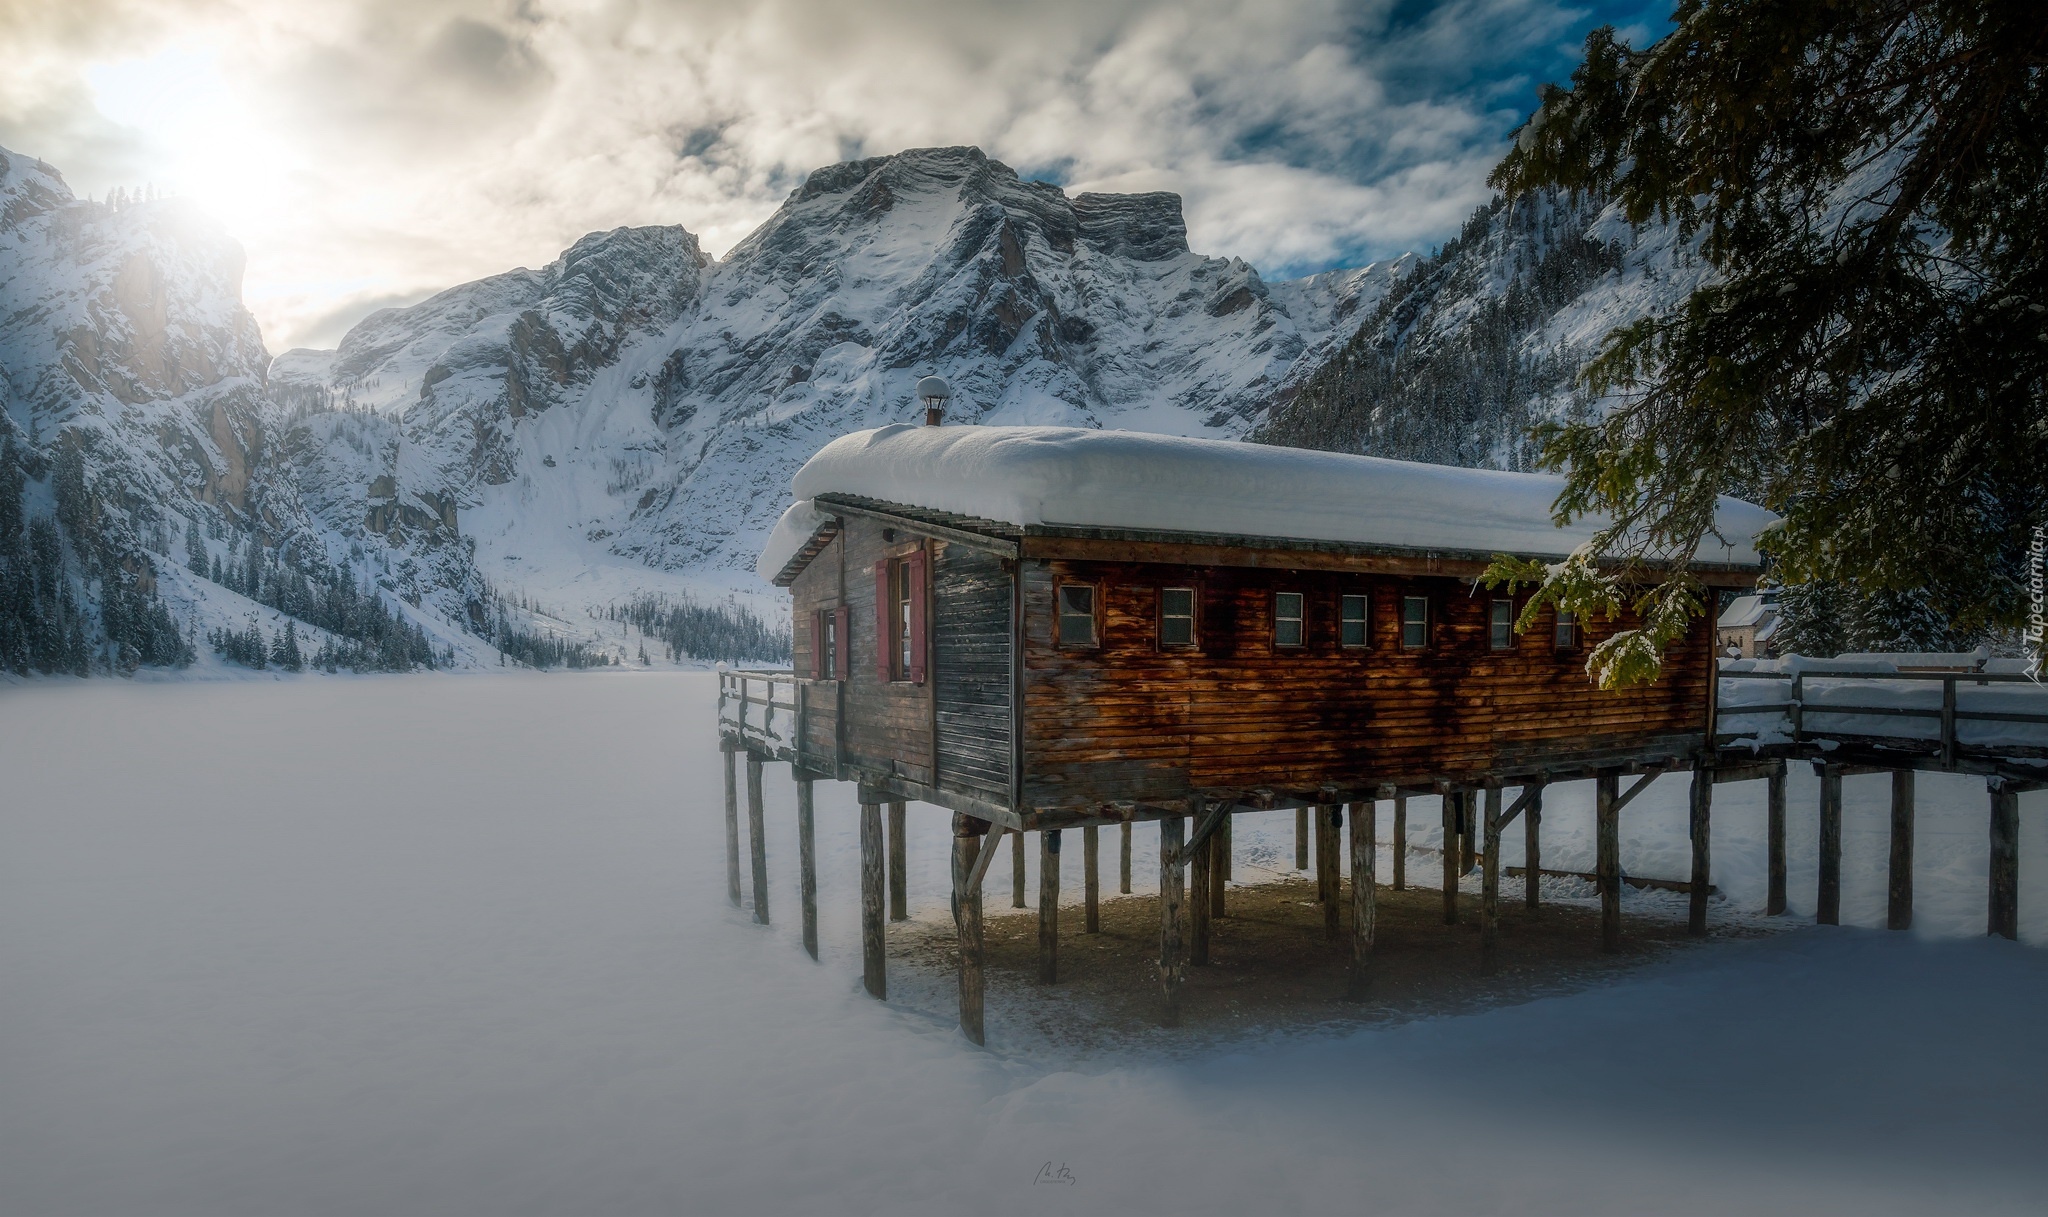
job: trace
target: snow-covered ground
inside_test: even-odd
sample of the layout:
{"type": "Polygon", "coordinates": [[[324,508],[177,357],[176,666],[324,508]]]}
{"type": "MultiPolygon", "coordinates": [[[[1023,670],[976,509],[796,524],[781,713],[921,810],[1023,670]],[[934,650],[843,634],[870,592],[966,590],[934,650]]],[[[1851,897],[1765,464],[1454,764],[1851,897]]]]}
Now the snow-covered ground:
{"type": "MultiPolygon", "coordinates": [[[[2022,945],[1982,939],[1986,805],[1981,782],[1922,776],[1916,933],[1882,932],[1885,781],[1848,778],[1843,927],[1720,941],[1576,994],[1396,1026],[1254,1038],[1187,1052],[1066,1048],[1032,1037],[1019,1014],[1036,990],[992,987],[988,1052],[961,1041],[939,984],[884,1006],[859,994],[852,788],[819,787],[823,964],[797,945],[793,798],[785,771],[769,771],[773,928],[727,906],[710,674],[618,671],[213,683],[45,682],[0,689],[0,1209],[11,1215],[920,1213],[2039,1212],[2048,1194],[2048,1034],[2048,900],[2039,793],[2022,795],[2022,945]]],[[[1716,791],[1717,919],[1752,918],[1763,897],[1761,783],[1716,791]]],[[[1683,874],[1684,781],[1667,777],[1624,811],[1624,865],[1646,876],[1683,874]]],[[[925,917],[944,917],[944,813],[912,807],[911,890],[925,917]]],[[[1549,796],[1544,832],[1554,866],[1591,866],[1589,796],[1577,783],[1549,796]]],[[[1792,781],[1792,911],[1813,907],[1814,781],[1802,771],[1792,781]]],[[[1247,818],[1238,834],[1242,875],[1291,851],[1291,815],[1247,818]]],[[[1140,827],[1137,874],[1147,874],[1152,833],[1140,827]]],[[[1638,914],[1669,897],[1629,893],[1638,914]]]]}

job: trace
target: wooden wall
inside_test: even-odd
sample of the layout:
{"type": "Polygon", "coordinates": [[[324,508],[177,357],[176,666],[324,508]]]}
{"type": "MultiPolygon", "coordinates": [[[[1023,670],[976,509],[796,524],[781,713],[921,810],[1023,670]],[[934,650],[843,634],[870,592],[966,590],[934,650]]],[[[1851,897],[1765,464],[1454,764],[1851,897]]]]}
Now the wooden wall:
{"type": "Polygon", "coordinates": [[[1022,563],[1025,649],[1025,805],[1036,807],[1077,806],[1096,800],[1177,798],[1192,788],[1353,786],[1442,775],[1474,777],[1520,756],[1613,747],[1704,730],[1709,620],[1672,653],[1665,678],[1649,688],[1604,693],[1591,686],[1582,667],[1589,648],[1628,623],[1590,623],[1577,650],[1560,655],[1553,647],[1550,618],[1503,653],[1489,647],[1490,594],[1456,578],[1027,559],[1022,563]],[[1102,646],[1096,650],[1061,649],[1054,644],[1054,585],[1065,577],[1097,584],[1102,601],[1102,646]],[[1164,651],[1157,644],[1158,590],[1181,585],[1197,588],[1199,647],[1164,651]],[[1306,602],[1306,646],[1282,651],[1273,645],[1273,594],[1300,591],[1306,602]],[[1370,596],[1371,646],[1361,652],[1338,646],[1338,597],[1359,592],[1370,596]],[[1427,650],[1409,653],[1400,647],[1400,600],[1419,593],[1431,598],[1433,638],[1427,650]]]}
{"type": "Polygon", "coordinates": [[[1008,806],[1012,796],[1013,676],[1011,661],[1012,579],[1001,558],[959,545],[936,541],[933,569],[932,658],[940,785],[1008,806]]]}

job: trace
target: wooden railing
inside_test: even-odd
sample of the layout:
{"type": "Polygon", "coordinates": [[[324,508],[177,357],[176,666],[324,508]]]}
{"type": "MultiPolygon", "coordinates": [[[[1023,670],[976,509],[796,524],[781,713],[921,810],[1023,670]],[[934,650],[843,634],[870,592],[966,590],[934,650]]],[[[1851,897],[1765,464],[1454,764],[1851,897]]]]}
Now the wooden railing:
{"type": "Polygon", "coordinates": [[[792,753],[798,748],[801,710],[798,681],[792,671],[725,670],[719,673],[718,721],[721,734],[730,734],[746,745],[775,753],[792,753]]]}
{"type": "MultiPolygon", "coordinates": [[[[1936,741],[1943,765],[1953,765],[1959,749],[1957,723],[1971,721],[2034,725],[2048,724],[2048,713],[2007,710],[1964,710],[1958,708],[1958,685],[2028,684],[2043,688],[2043,706],[2048,709],[2048,690],[2028,675],[2008,673],[1913,671],[1882,672],[1863,669],[1834,669],[1811,667],[1791,672],[1719,672],[1719,680],[1766,680],[1789,681],[1789,701],[1720,706],[1717,712],[1716,736],[1736,734],[1722,730],[1721,719],[1784,711],[1788,714],[1792,742],[1797,746],[1817,735],[1836,734],[1809,730],[1807,715],[1896,717],[1938,719],[1939,727],[1936,741]],[[1941,707],[1930,707],[1809,701],[1807,681],[1852,682],[1941,681],[1941,707]]],[[[1901,740],[1923,741],[1920,736],[1899,736],[1901,740]]]]}

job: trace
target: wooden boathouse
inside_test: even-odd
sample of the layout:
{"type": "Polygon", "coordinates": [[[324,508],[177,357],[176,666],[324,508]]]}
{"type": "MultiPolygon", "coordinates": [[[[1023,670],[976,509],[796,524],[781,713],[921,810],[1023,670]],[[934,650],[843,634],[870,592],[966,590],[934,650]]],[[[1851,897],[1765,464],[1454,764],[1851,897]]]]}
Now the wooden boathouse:
{"type": "MultiPolygon", "coordinates": [[[[1713,782],[1783,774],[1783,757],[1723,753],[1715,746],[1714,618],[1704,615],[1667,656],[1666,677],[1648,687],[1602,692],[1585,675],[1586,652],[1630,620],[1575,621],[1552,613],[1518,633],[1522,601],[1477,583],[1494,554],[1559,560],[1593,532],[1551,523],[1558,478],[1080,428],[892,426],[835,439],[804,466],[758,569],[792,594],[794,663],[790,674],[726,673],[720,686],[732,900],[741,902],[735,758],[745,755],[756,919],[768,920],[760,786],[763,762],[789,762],[797,781],[805,946],[817,954],[811,784],[823,778],[859,784],[864,978],[870,993],[886,996],[884,917],[904,918],[903,805],[913,799],[951,809],[962,1030],[982,1041],[981,881],[1007,834],[1021,904],[1025,836],[1037,833],[1040,858],[1040,978],[1057,978],[1061,833],[1082,831],[1086,929],[1095,928],[1100,827],[1120,828],[1127,875],[1131,824],[1157,821],[1160,834],[1160,980],[1164,1019],[1175,1021],[1184,967],[1207,962],[1210,916],[1221,912],[1233,815],[1293,810],[1302,854],[1312,818],[1327,930],[1336,938],[1348,902],[1353,986],[1371,978],[1377,805],[1391,804],[1399,859],[1409,794],[1443,795],[1445,919],[1455,919],[1458,875],[1475,861],[1482,867],[1481,954],[1490,963],[1498,943],[1501,829],[1525,816],[1525,900],[1536,903],[1543,787],[1552,780],[1595,778],[1603,939],[1612,950],[1620,940],[1619,811],[1659,773],[1693,771],[1691,930],[1705,933],[1713,782]],[[1352,885],[1341,897],[1337,840],[1348,820],[1352,885]]],[[[1750,504],[1724,499],[1715,537],[1690,567],[1711,589],[1754,587],[1761,566],[1752,540],[1772,517],[1750,504]]]]}

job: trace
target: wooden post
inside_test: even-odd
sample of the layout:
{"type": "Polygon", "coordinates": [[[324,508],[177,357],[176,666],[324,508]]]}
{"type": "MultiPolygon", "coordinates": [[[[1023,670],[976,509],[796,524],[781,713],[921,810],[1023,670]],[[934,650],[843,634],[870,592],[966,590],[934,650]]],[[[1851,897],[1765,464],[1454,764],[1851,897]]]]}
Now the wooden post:
{"type": "Polygon", "coordinates": [[[1603,952],[1618,953],[1621,945],[1620,895],[1621,878],[1618,825],[1619,774],[1607,770],[1596,776],[1596,877],[1601,903],[1603,952]]]}
{"type": "MultiPolygon", "coordinates": [[[[1233,860],[1234,856],[1233,831],[1235,816],[1233,811],[1223,820],[1217,831],[1219,846],[1218,872],[1222,881],[1226,883],[1233,881],[1233,860]]],[[[1224,915],[1222,898],[1219,892],[1215,914],[1218,918],[1224,915]]]]}
{"type": "Polygon", "coordinates": [[[1689,806],[1689,822],[1691,842],[1691,876],[1689,898],[1688,935],[1698,937],[1707,935],[1707,905],[1711,875],[1710,830],[1711,804],[1714,776],[1712,768],[1703,762],[1698,762],[1693,769],[1689,806]]]}
{"type": "Polygon", "coordinates": [[[1342,877],[1339,844],[1343,815],[1341,806],[1334,804],[1318,807],[1317,859],[1318,874],[1324,908],[1325,936],[1328,941],[1337,942],[1341,934],[1342,877]]]}
{"type": "Polygon", "coordinates": [[[1185,824],[1182,817],[1169,815],[1159,820],[1160,894],[1161,929],[1159,971],[1164,1001],[1163,1023],[1168,1026],[1178,1025],[1180,1015],[1179,996],[1183,972],[1182,926],[1184,899],[1180,856],[1184,840],[1185,824]]]}
{"type": "Polygon", "coordinates": [[[1026,865],[1024,841],[1024,834],[1019,832],[1009,834],[1011,841],[1013,877],[1013,908],[1026,908],[1026,865]]]}
{"type": "Polygon", "coordinates": [[[735,749],[729,744],[722,744],[724,768],[724,799],[729,890],[729,898],[735,908],[743,905],[739,859],[738,812],[735,749]]]}
{"type": "Polygon", "coordinates": [[[1839,925],[1840,883],[1841,872],[1842,776],[1840,768],[1830,765],[1822,768],[1819,826],[1818,889],[1816,920],[1818,924],[1839,925]]]}
{"type": "Polygon", "coordinates": [[[1093,934],[1100,932],[1099,900],[1099,832],[1097,826],[1090,825],[1083,828],[1084,857],[1084,933],[1093,934]]]}
{"type": "Polygon", "coordinates": [[[985,950],[980,883],[970,883],[986,829],[985,825],[964,814],[955,813],[953,817],[953,882],[959,950],[959,1026],[967,1038],[978,1045],[984,1044],[984,980],[985,950]]]}
{"type": "Polygon", "coordinates": [[[819,958],[816,892],[816,871],[813,782],[810,778],[800,776],[796,779],[797,819],[799,842],[800,894],[803,947],[815,961],[819,958]]]}
{"type": "Polygon", "coordinates": [[[1991,809],[1990,822],[1990,850],[1987,933],[2016,941],[2018,930],[2018,848],[2017,787],[1994,778],[1989,784],[1991,809]]]}
{"type": "Polygon", "coordinates": [[[875,998],[886,1000],[886,949],[884,909],[885,864],[881,804],[863,801],[859,808],[859,829],[862,880],[861,913],[864,988],[875,998]]]}
{"type": "MultiPolygon", "coordinates": [[[[1208,839],[1189,851],[1188,904],[1189,908],[1188,962],[1192,966],[1206,966],[1209,961],[1211,918],[1210,886],[1214,879],[1213,852],[1210,846],[1214,839],[1213,832],[1208,839]]],[[[1203,799],[1197,798],[1190,803],[1191,822],[1197,826],[1202,823],[1205,806],[1203,799]]]]}
{"type": "Polygon", "coordinates": [[[1213,921],[1227,916],[1225,885],[1230,873],[1230,830],[1235,814],[1227,813],[1209,839],[1207,847],[1211,854],[1211,877],[1209,885],[1210,915],[1213,921]]]}
{"type": "Polygon", "coordinates": [[[1915,811],[1915,776],[1912,770],[1899,769],[1891,772],[1892,788],[1887,923],[1889,930],[1909,930],[1912,924],[1915,811]]]}
{"type": "Polygon", "coordinates": [[[1120,894],[1130,894],[1132,890],[1132,844],[1133,828],[1131,823],[1127,821],[1121,824],[1120,840],[1119,887],[1120,894]]]}
{"type": "Polygon", "coordinates": [[[1041,831],[1039,914],[1039,981],[1050,985],[1058,981],[1058,914],[1060,878],[1059,865],[1061,838],[1060,829],[1041,831]]]}
{"type": "Polygon", "coordinates": [[[1787,909],[1786,848],[1786,795],[1787,775],[1781,763],[1767,778],[1767,866],[1768,878],[1766,915],[1783,915],[1787,909]]]}
{"type": "Polygon", "coordinates": [[[1459,805],[1464,796],[1462,791],[1448,791],[1441,795],[1443,830],[1442,887],[1443,924],[1454,926],[1457,922],[1457,897],[1458,893],[1460,849],[1458,841],[1458,829],[1461,813],[1459,805]]]}
{"type": "Polygon", "coordinates": [[[1532,913],[1538,911],[1540,904],[1540,883],[1541,859],[1540,832],[1542,809],[1543,785],[1539,782],[1530,793],[1528,804],[1523,813],[1525,841],[1525,908],[1532,913]]]}
{"type": "Polygon", "coordinates": [[[1351,965],[1348,979],[1350,995],[1354,998],[1362,997],[1369,987],[1371,959],[1376,929],[1376,805],[1372,800],[1352,803],[1349,842],[1351,869],[1351,965]]]}
{"type": "Polygon", "coordinates": [[[1405,868],[1407,853],[1406,833],[1407,827],[1407,795],[1405,791],[1397,791],[1394,796],[1393,831],[1391,843],[1392,855],[1392,886],[1395,891],[1406,890],[1405,868]]]}
{"type": "Polygon", "coordinates": [[[1296,808],[1296,870],[1307,871],[1309,863],[1308,821],[1309,812],[1306,807],[1296,808]]]}
{"type": "Polygon", "coordinates": [[[765,820],[762,789],[763,762],[757,754],[749,752],[747,763],[747,796],[754,910],[756,923],[766,925],[770,923],[765,848],[765,820]]]}
{"type": "Polygon", "coordinates": [[[1460,802],[1459,830],[1461,850],[1460,875],[1469,875],[1476,868],[1479,828],[1477,821],[1479,802],[1474,791],[1467,790],[1460,802]]]}
{"type": "Polygon", "coordinates": [[[888,803],[888,864],[889,920],[894,921],[907,921],[906,822],[906,802],[899,800],[888,803]]]}
{"type": "Polygon", "coordinates": [[[1499,863],[1502,805],[1502,788],[1495,783],[1485,788],[1484,827],[1484,841],[1482,859],[1481,937],[1482,955],[1482,970],[1489,974],[1497,970],[1498,960],[1500,904],[1499,895],[1500,867],[1499,863]]]}

